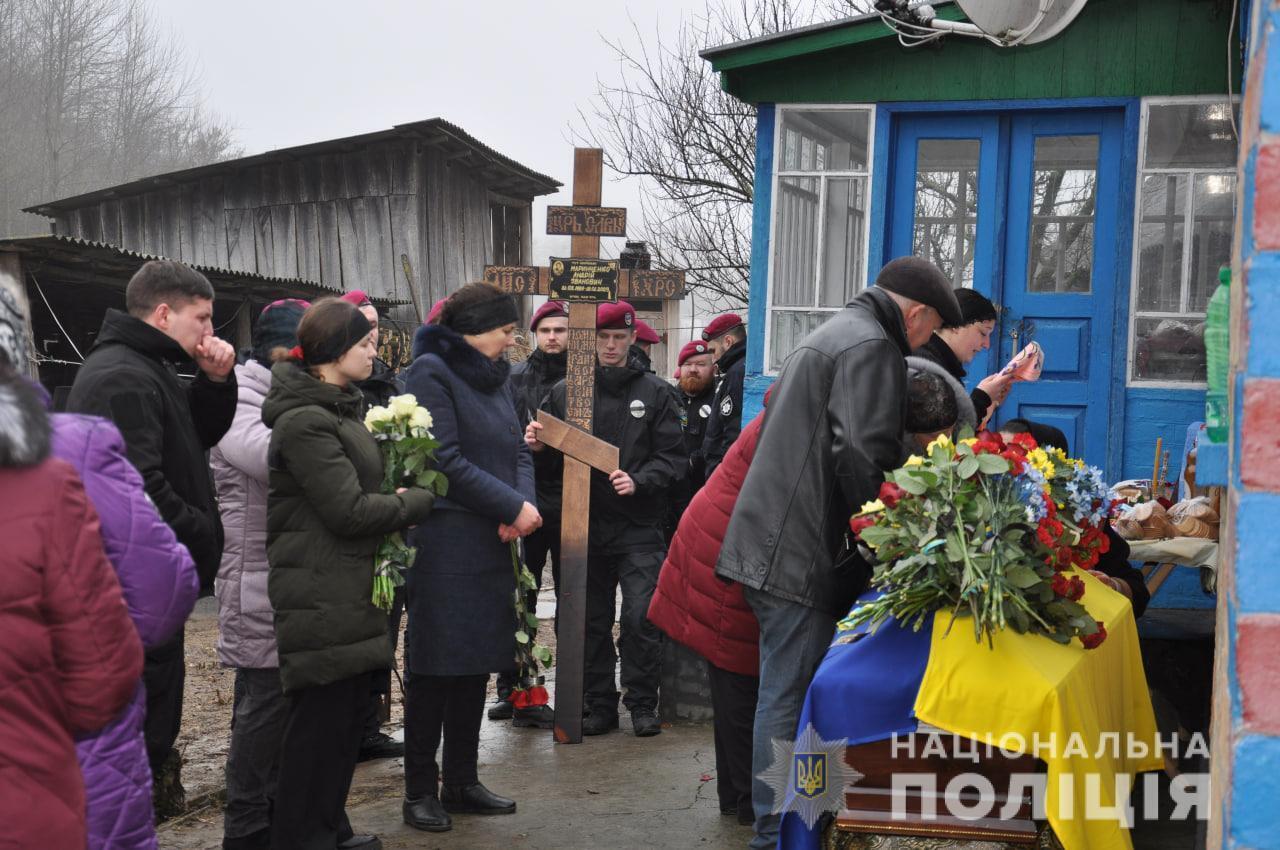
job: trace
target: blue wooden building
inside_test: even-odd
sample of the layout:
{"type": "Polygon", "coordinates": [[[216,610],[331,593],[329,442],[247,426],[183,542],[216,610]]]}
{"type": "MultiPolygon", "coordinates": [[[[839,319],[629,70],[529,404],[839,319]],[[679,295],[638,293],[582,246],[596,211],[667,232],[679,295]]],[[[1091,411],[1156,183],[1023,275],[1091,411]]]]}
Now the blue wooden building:
{"type": "MultiPolygon", "coordinates": [[[[973,383],[997,369],[1032,338],[1043,346],[1047,359],[1042,381],[1016,386],[995,421],[1022,416],[1060,426],[1074,451],[1105,470],[1109,480],[1149,476],[1157,436],[1179,457],[1189,423],[1203,419],[1205,387],[1204,310],[1232,246],[1241,58],[1231,3],[1218,0],[1093,0],[1061,33],[1043,43],[1006,48],[956,34],[920,47],[905,48],[877,15],[852,18],[705,50],[726,91],[758,108],[748,355],[748,413],[799,340],[862,289],[888,259],[913,253],[933,260],[959,285],[975,287],[1003,308],[991,348],[969,367],[973,383]]],[[[937,3],[939,15],[962,20],[957,7],[937,3]]]]}

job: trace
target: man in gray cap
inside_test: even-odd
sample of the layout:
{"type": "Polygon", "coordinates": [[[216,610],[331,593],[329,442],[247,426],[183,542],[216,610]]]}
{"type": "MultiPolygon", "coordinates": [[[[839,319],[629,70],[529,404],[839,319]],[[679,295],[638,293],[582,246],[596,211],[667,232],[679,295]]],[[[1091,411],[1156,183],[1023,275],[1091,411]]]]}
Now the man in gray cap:
{"type": "MultiPolygon", "coordinates": [[[[835,624],[866,585],[870,568],[844,546],[848,520],[861,504],[876,498],[884,473],[901,462],[907,379],[905,358],[945,322],[958,323],[961,313],[948,278],[929,261],[907,257],[894,260],[882,269],[875,283],[807,337],[786,360],[775,384],[753,461],[742,488],[715,568],[718,576],[740,582],[760,624],[761,674],[755,723],[752,774],[757,777],[771,766],[774,740],[792,742],[807,686],[833,635],[835,624]]],[[[776,847],[781,816],[773,813],[774,792],[758,777],[751,788],[756,834],[750,846],[759,850],[776,847]]]]}

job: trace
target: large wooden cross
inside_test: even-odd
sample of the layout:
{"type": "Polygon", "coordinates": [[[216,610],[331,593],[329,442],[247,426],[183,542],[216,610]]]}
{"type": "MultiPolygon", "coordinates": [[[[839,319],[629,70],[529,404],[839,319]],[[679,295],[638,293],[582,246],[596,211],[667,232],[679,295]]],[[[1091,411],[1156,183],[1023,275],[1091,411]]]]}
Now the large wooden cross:
{"type": "Polygon", "coordinates": [[[618,469],[618,449],[592,435],[596,349],[595,331],[597,303],[621,298],[678,299],[684,295],[684,272],[619,268],[619,262],[599,260],[600,236],[625,236],[626,209],[601,207],[603,158],[601,149],[574,148],[573,206],[548,208],[548,235],[571,235],[571,258],[553,258],[548,267],[514,266],[486,266],[484,279],[515,295],[544,295],[569,302],[569,335],[567,344],[566,423],[540,411],[537,418],[545,425],[540,440],[565,455],[561,517],[561,583],[559,589],[555,705],[555,739],[562,743],[581,743],[588,541],[591,468],[608,474],[618,469]]]}

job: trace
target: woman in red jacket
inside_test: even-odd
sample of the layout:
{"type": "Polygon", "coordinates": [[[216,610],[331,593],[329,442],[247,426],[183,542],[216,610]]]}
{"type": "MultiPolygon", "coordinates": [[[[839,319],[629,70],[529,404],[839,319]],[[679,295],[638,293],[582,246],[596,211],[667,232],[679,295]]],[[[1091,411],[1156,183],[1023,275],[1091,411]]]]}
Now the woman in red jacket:
{"type": "Polygon", "coordinates": [[[26,352],[4,349],[13,338],[0,332],[0,541],[0,668],[0,844],[18,847],[81,848],[86,844],[84,784],[73,744],[73,735],[100,730],[129,702],[139,684],[144,653],[113,569],[102,547],[98,518],[73,467],[50,456],[50,427],[42,402],[8,364],[9,355],[26,352]]]}
{"type": "Polygon", "coordinates": [[[762,411],[744,428],[703,488],[698,491],[682,516],[664,562],[647,615],[651,622],[673,639],[707,659],[713,710],[718,795],[722,814],[736,815],[740,824],[752,824],[751,787],[752,736],[759,681],[759,629],[754,614],[745,601],[741,585],[715,576],[714,568],[736,500],[753,457],[764,415],[762,411]]]}

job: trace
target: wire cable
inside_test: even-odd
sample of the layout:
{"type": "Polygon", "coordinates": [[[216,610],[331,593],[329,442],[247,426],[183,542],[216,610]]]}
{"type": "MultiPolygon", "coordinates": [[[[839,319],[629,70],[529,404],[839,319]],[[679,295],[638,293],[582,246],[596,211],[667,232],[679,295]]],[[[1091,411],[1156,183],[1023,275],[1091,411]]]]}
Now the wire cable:
{"type": "Polygon", "coordinates": [[[28,273],[49,313],[54,320],[57,326],[69,343],[82,364],[84,360],[84,356],[79,350],[71,336],[65,329],[58,317],[51,306],[40,285],[34,274],[35,273],[28,273]]]}

